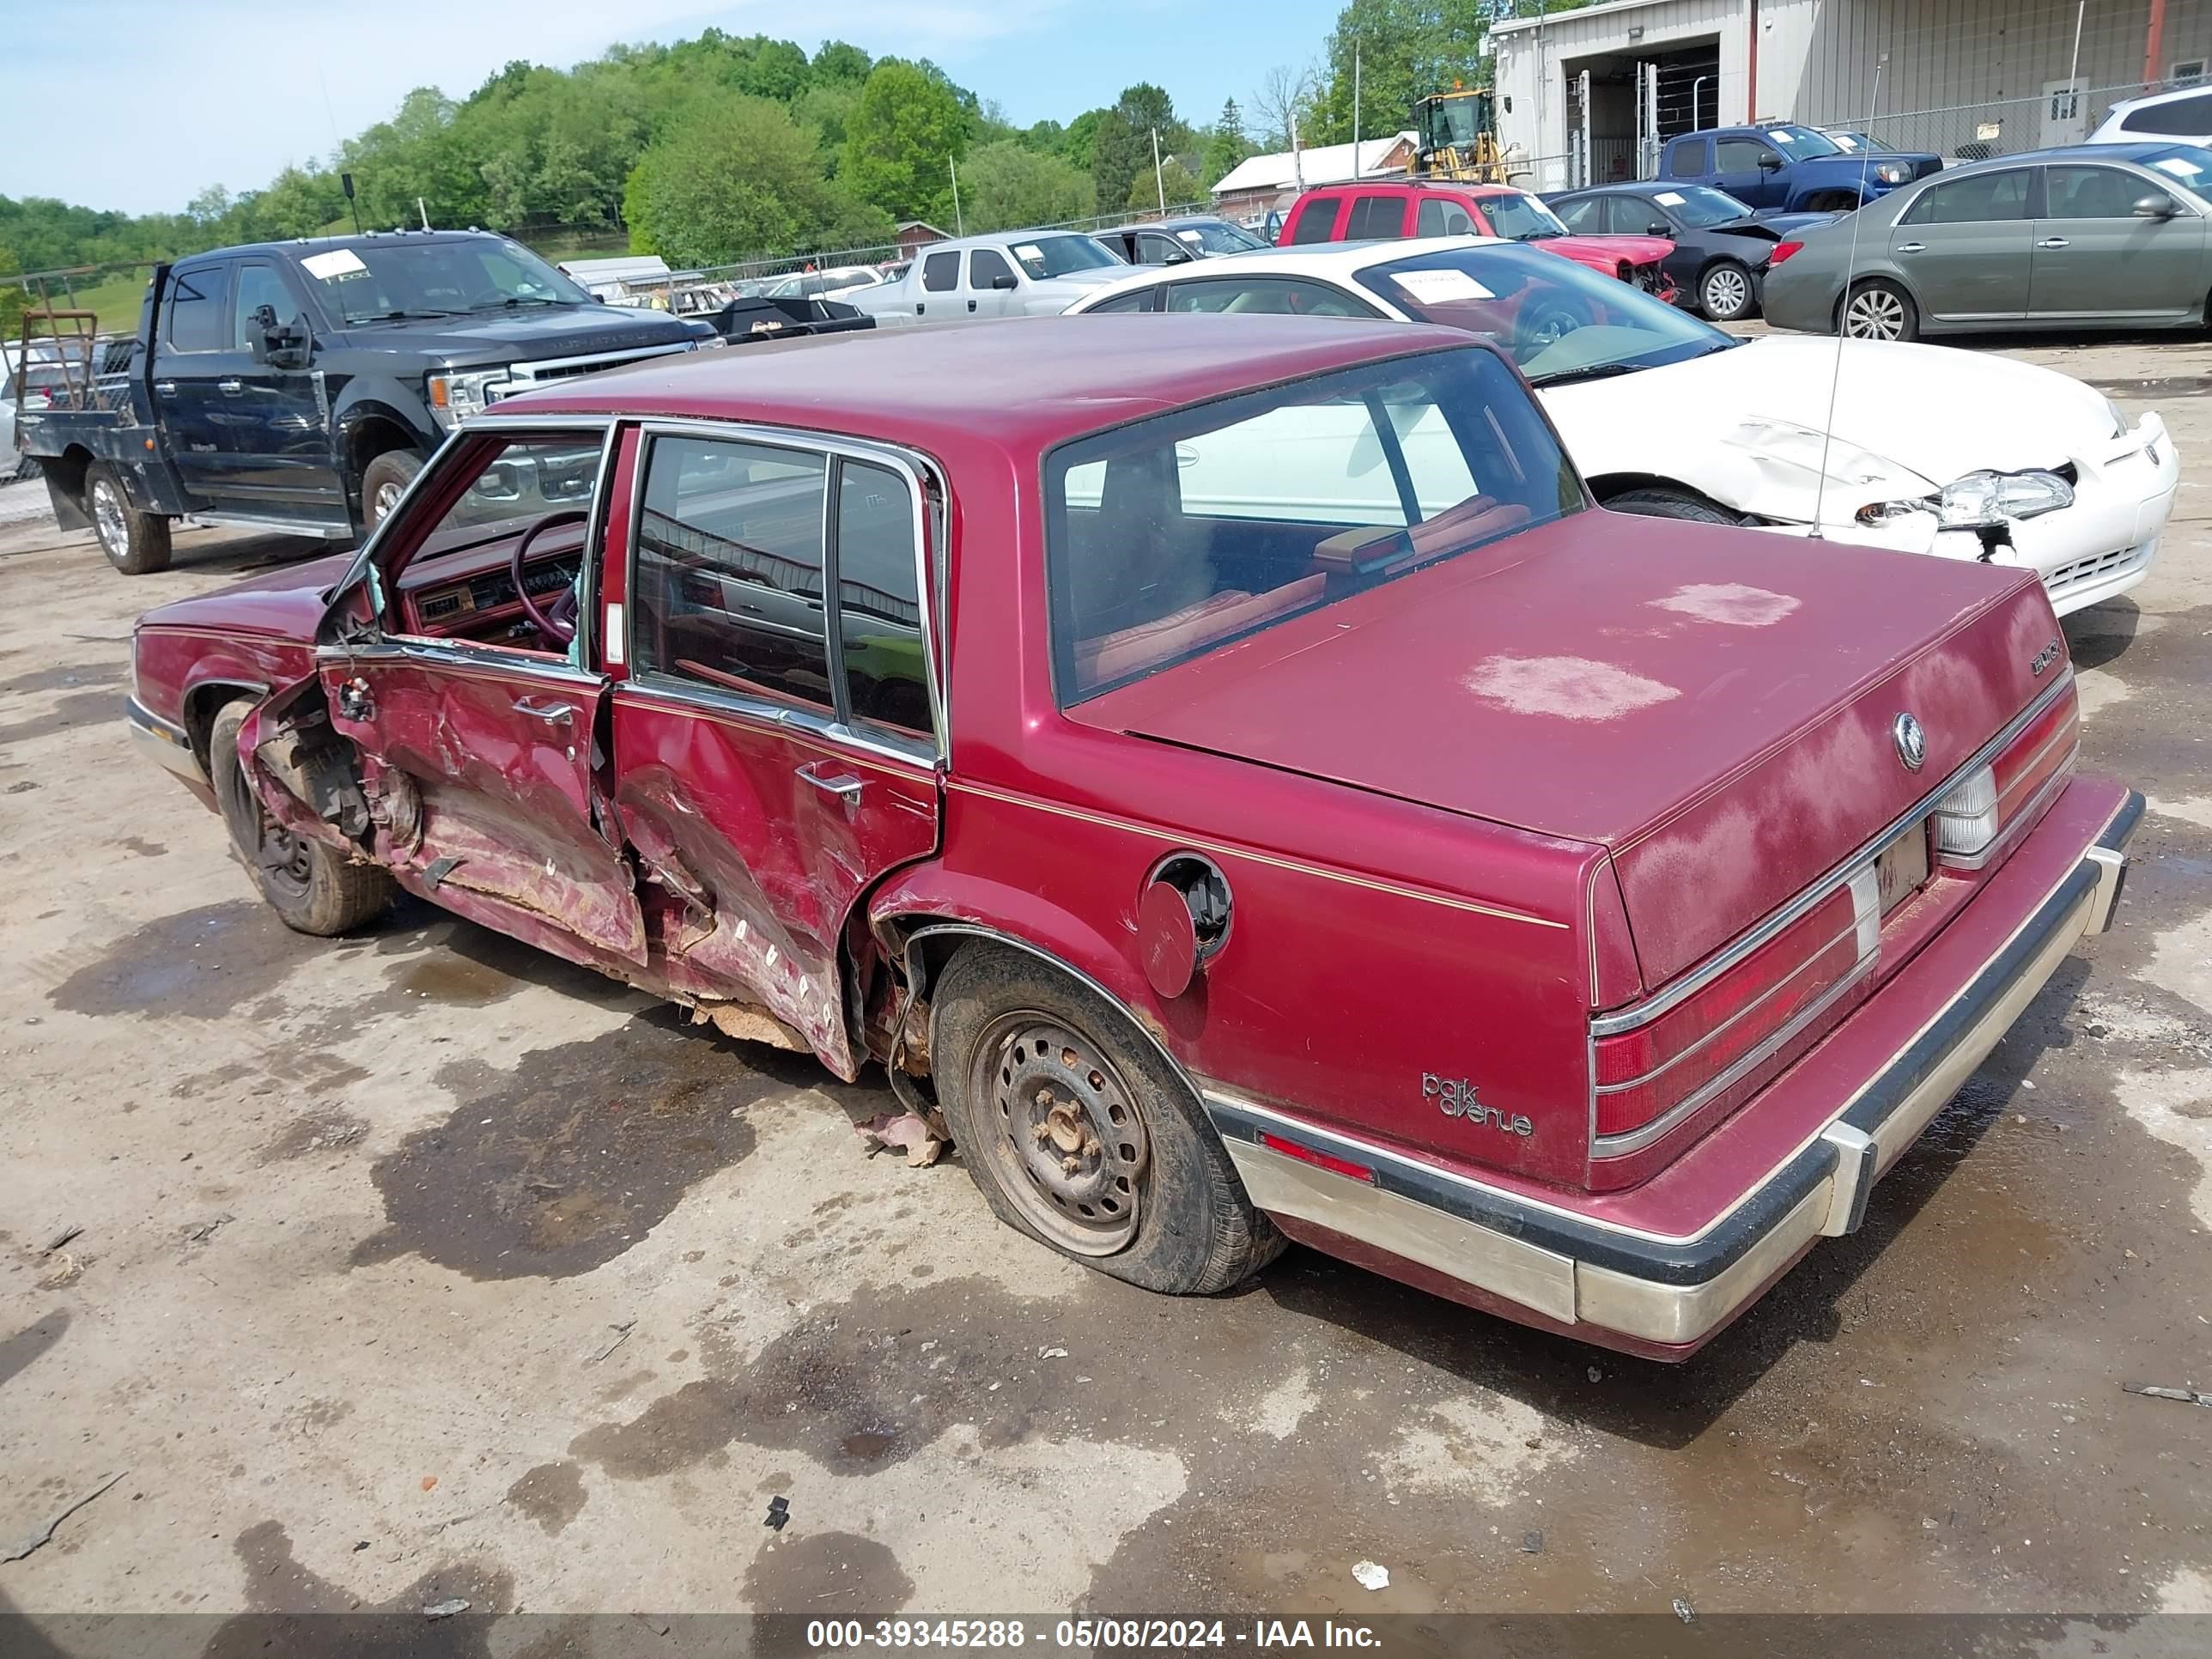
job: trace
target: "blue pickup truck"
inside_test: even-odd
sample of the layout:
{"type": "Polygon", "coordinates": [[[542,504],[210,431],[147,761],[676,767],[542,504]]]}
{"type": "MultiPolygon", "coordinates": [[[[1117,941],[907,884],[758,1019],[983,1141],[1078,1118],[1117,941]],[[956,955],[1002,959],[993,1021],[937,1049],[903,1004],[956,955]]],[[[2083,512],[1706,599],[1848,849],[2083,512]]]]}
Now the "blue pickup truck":
{"type": "Polygon", "coordinates": [[[1808,126],[1769,124],[1717,129],[1682,135],[1666,143],[1658,174],[1664,180],[1709,185],[1725,191],[1760,213],[1849,211],[1943,167],[1936,155],[1886,151],[1847,151],[1827,136],[1808,126]]]}
{"type": "Polygon", "coordinates": [[[40,466],[63,528],[93,528],[115,568],[136,575],[167,565],[171,520],[184,516],[341,540],[365,534],[390,508],[460,417],[531,386],[720,341],[708,322],[606,306],[527,249],[501,235],[471,231],[398,233],[230,247],[155,267],[136,337],[108,346],[42,409],[18,410],[16,444],[40,466]]]}

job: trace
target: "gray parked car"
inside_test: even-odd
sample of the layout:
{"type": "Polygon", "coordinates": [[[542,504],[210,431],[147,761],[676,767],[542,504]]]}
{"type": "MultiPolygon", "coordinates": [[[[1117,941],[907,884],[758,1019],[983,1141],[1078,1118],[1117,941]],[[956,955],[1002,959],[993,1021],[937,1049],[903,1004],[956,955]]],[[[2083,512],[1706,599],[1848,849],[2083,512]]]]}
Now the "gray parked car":
{"type": "Polygon", "coordinates": [[[1061,231],[1016,231],[944,241],[927,246],[902,277],[848,295],[847,301],[877,319],[878,326],[914,325],[1012,316],[1059,314],[1098,284],[1126,276],[1128,267],[1123,258],[1093,236],[1061,231]]]}
{"type": "Polygon", "coordinates": [[[2212,149],[2165,143],[2069,147],[1990,160],[1935,174],[1777,248],[1765,277],[1765,316],[1772,325],[1891,340],[1978,330],[2196,327],[2206,322],[2212,295],[2212,149]]]}

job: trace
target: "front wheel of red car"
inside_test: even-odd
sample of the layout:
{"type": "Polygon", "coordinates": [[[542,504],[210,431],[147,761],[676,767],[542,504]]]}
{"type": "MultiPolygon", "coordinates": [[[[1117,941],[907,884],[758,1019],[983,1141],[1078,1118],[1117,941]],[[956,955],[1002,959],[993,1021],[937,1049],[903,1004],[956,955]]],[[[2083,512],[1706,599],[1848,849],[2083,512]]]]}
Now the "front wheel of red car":
{"type": "Polygon", "coordinates": [[[939,1102],[969,1175],[1000,1220],[1103,1273],[1168,1294],[1212,1294],[1237,1284],[1279,1254],[1285,1243],[1265,1215],[1253,1206],[1197,1100],[1161,1054],[1096,992],[1041,963],[1009,950],[970,945],[952,960],[936,988],[932,1046],[939,1102]]]}
{"type": "Polygon", "coordinates": [[[240,699],[221,709],[210,730],[209,752],[210,777],[233,843],[259,891],[287,926],[302,933],[326,937],[344,933],[380,915],[392,902],[395,888],[386,871],[351,860],[331,847],[289,831],[268,812],[246,777],[239,748],[239,731],[255,705],[240,699]]]}

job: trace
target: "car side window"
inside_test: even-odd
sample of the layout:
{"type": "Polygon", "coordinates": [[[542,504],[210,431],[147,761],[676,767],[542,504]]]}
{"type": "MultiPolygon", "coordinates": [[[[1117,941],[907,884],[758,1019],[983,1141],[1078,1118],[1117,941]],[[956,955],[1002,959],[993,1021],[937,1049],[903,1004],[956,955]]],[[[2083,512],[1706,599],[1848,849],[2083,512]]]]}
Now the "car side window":
{"type": "MultiPolygon", "coordinates": [[[[1569,229],[1578,234],[1590,234],[1601,230],[1604,225],[1607,198],[1586,197],[1575,201],[1553,204],[1555,213],[1569,229]]],[[[1430,234],[1424,226],[1423,234],[1430,234]]]]}
{"type": "Polygon", "coordinates": [[[1432,197],[1421,199],[1418,213],[1416,234],[1422,237],[1475,234],[1476,228],[1471,216],[1462,205],[1446,198],[1432,197]]]}
{"type": "Polygon", "coordinates": [[[1401,237],[1405,216],[1405,198],[1392,195],[1364,195],[1354,199],[1345,240],[1359,240],[1401,237]]]}
{"type": "Polygon", "coordinates": [[[1663,170],[1667,175],[1678,177],[1699,175],[1705,172],[1705,152],[1706,140],[1701,137],[1683,137],[1672,141],[1668,146],[1663,170]]]}
{"type": "Polygon", "coordinates": [[[280,325],[288,325],[298,320],[301,309],[273,264],[248,262],[237,265],[233,307],[233,349],[247,351],[262,337],[262,331],[253,319],[257,311],[266,306],[280,325]]]}
{"type": "Polygon", "coordinates": [[[1145,233],[1139,237],[1136,263],[1148,264],[1166,264],[1184,252],[1172,239],[1158,233],[1145,233]]]}
{"type": "Polygon", "coordinates": [[[184,353],[222,350],[226,347],[228,336],[226,304],[230,271],[228,265],[218,264],[173,273],[167,304],[163,344],[170,350],[184,353]]]}
{"type": "Polygon", "coordinates": [[[2114,167],[2097,166],[2056,166],[2046,168],[2047,218],[2056,220],[2126,219],[2132,216],[2134,203],[2146,196],[2166,197],[2171,204],[2171,195],[2147,179],[2114,167]]]}
{"type": "Polygon", "coordinates": [[[957,251],[928,254],[924,259],[921,286],[927,292],[944,292],[951,290],[957,286],[960,257],[957,251]]]}
{"type": "Polygon", "coordinates": [[[889,467],[847,458],[832,462],[837,476],[834,557],[837,578],[841,653],[851,720],[926,738],[932,732],[921,614],[915,499],[903,476],[889,467]]]}
{"type": "Polygon", "coordinates": [[[1717,139],[1716,171],[1723,173],[1758,171],[1763,158],[1771,157],[1779,160],[1778,153],[1764,143],[1752,138],[1737,137],[1717,139]]]}
{"type": "Polygon", "coordinates": [[[2173,100],[2133,111],[2121,121],[2121,130],[2125,132],[2188,137],[2212,133],[2212,93],[2173,100]]]}
{"type": "Polygon", "coordinates": [[[638,672],[707,686],[747,692],[828,713],[836,705],[827,653],[823,518],[829,463],[820,453],[757,444],[676,436],[654,437],[647,460],[635,558],[633,659],[638,672]]]}
{"type": "Polygon", "coordinates": [[[1169,286],[1164,310],[1173,313],[1199,313],[1218,314],[1283,314],[1341,318],[1372,318],[1379,314],[1360,300],[1322,283],[1307,279],[1267,276],[1199,278],[1169,286]]]}
{"type": "Polygon", "coordinates": [[[1900,225],[1985,222],[2023,220],[2027,217],[2031,172],[2022,168],[1962,178],[1925,191],[1900,219],[1900,225]]]}
{"type": "Polygon", "coordinates": [[[1085,314],[1132,313],[1151,311],[1156,290],[1152,288],[1145,288],[1089,307],[1085,314]]]}
{"type": "Polygon", "coordinates": [[[969,284],[974,289],[984,290],[992,289],[1000,277],[1012,277],[1012,269],[1002,256],[994,250],[980,248],[972,251],[969,256],[969,284]]]}
{"type": "Polygon", "coordinates": [[[1293,246],[1331,240],[1340,204],[1335,198],[1308,201],[1297,211],[1289,240],[1293,246]]]}

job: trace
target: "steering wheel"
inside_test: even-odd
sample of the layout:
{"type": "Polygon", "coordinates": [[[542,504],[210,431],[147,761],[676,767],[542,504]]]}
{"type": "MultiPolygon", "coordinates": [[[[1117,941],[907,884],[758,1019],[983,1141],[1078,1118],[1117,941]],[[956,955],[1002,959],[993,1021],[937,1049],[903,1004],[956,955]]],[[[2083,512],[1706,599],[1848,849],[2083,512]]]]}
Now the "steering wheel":
{"type": "Polygon", "coordinates": [[[549,514],[526,530],[517,540],[510,557],[509,570],[520,602],[532,623],[552,642],[563,647],[574,640],[576,631],[577,595],[573,584],[548,606],[542,609],[530,593],[525,578],[528,550],[541,534],[553,528],[586,522],[590,514],[584,510],[568,509],[549,514]]]}

